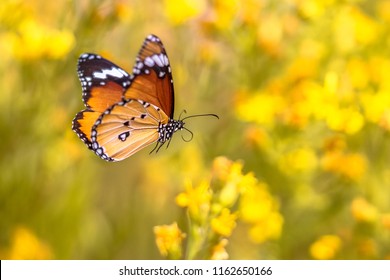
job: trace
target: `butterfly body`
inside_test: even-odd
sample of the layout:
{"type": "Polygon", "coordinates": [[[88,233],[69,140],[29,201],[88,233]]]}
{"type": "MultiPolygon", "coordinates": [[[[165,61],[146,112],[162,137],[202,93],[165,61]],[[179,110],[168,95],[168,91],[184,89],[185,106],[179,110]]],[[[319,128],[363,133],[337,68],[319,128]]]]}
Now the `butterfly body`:
{"type": "Polygon", "coordinates": [[[132,155],[143,148],[151,144],[156,143],[157,152],[168,140],[168,144],[175,132],[184,128],[184,121],[173,119],[174,111],[174,93],[171,69],[166,51],[160,39],[154,35],[149,35],[145,40],[138,54],[131,74],[97,54],[87,53],[80,55],[78,63],[78,75],[81,83],[83,95],[82,96],[86,109],[80,112],[75,116],[72,127],[82,141],[101,158],[108,161],[120,161],[132,155]]]}

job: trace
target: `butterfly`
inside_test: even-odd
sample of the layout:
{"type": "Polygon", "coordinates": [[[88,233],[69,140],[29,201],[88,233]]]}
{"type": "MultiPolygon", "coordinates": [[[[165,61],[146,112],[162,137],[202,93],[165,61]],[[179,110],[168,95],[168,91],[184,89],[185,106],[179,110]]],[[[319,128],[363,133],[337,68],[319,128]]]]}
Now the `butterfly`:
{"type": "Polygon", "coordinates": [[[188,116],[182,119],[174,120],[174,91],[172,73],[167,53],[160,39],[154,35],[148,35],[145,40],[138,54],[131,74],[99,55],[91,53],[85,53],[80,56],[78,62],[78,75],[82,88],[82,98],[86,109],[76,114],[72,124],[72,128],[83,142],[100,157],[107,161],[120,161],[130,156],[149,145],[156,142],[155,148],[150,152],[157,151],[168,141],[167,148],[175,131],[185,129],[192,134],[193,133],[184,127],[184,120],[191,117],[202,116],[212,116],[218,118],[216,114],[207,114],[188,116]]]}

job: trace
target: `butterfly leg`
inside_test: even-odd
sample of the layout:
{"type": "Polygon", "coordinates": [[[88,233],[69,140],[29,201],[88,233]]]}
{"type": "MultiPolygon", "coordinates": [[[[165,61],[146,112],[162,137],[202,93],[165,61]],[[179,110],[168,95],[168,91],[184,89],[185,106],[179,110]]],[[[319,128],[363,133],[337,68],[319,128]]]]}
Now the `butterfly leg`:
{"type": "Polygon", "coordinates": [[[149,154],[152,154],[155,150],[157,154],[160,149],[164,144],[164,142],[157,142],[155,146],[151,151],[149,154]]]}
{"type": "Polygon", "coordinates": [[[166,142],[158,142],[160,143],[156,151],[157,154],[160,149],[165,143],[166,142]]]}
{"type": "MultiPolygon", "coordinates": [[[[155,151],[159,144],[159,142],[157,142],[155,146],[150,152],[149,154],[151,154],[155,151]]],[[[156,152],[157,154],[158,149],[156,152]]]]}
{"type": "Polygon", "coordinates": [[[169,140],[167,144],[166,149],[168,148],[170,143],[171,143],[172,138],[169,138],[169,140]]]}

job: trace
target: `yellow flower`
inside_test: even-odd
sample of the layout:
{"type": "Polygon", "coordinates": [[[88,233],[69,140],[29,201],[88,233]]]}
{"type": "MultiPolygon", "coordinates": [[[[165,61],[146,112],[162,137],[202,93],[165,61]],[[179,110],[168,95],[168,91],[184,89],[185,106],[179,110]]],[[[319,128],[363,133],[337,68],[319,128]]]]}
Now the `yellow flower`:
{"type": "Polygon", "coordinates": [[[323,58],[326,48],[325,43],[318,40],[314,40],[310,38],[306,38],[304,39],[303,39],[299,47],[299,54],[301,57],[308,58],[313,60],[318,61],[323,58]]]}
{"type": "MultiPolygon", "coordinates": [[[[294,99],[298,99],[293,103],[298,103],[298,105],[294,105],[294,113],[300,117],[301,119],[298,127],[301,127],[311,120],[310,116],[317,120],[323,120],[327,118],[330,110],[332,110],[338,102],[335,92],[338,87],[338,77],[336,73],[332,72],[328,72],[325,76],[323,85],[319,82],[310,79],[306,79],[300,82],[291,89],[294,90],[290,93],[294,99]]],[[[287,106],[285,110],[293,110],[288,108],[292,106],[287,106]]]]}
{"type": "Polygon", "coordinates": [[[261,243],[269,239],[275,239],[279,238],[282,231],[283,223],[283,217],[278,211],[278,203],[267,190],[267,186],[262,183],[257,183],[259,184],[250,187],[244,191],[240,200],[239,211],[240,219],[245,222],[251,224],[251,227],[249,231],[249,236],[254,243],[261,243]]]}
{"type": "Polygon", "coordinates": [[[238,187],[240,191],[248,186],[252,185],[257,181],[254,176],[251,172],[244,175],[242,172],[243,164],[237,161],[232,164],[227,180],[227,183],[233,184],[237,186],[238,187]]]}
{"type": "Polygon", "coordinates": [[[258,184],[247,189],[242,195],[240,202],[240,218],[244,221],[250,223],[256,223],[266,219],[270,213],[274,211],[278,208],[278,204],[275,200],[267,190],[267,186],[263,183],[258,183],[258,184]]]}
{"type": "Polygon", "coordinates": [[[327,5],[329,5],[329,1],[320,1],[303,0],[299,1],[296,1],[298,5],[298,8],[300,12],[303,16],[314,20],[315,19],[321,16],[326,8],[327,5]]]}
{"type": "Polygon", "coordinates": [[[378,124],[378,125],[384,129],[389,130],[390,130],[390,110],[386,110],[383,114],[378,124]]]}
{"type": "Polygon", "coordinates": [[[251,145],[254,145],[259,148],[263,150],[267,148],[271,145],[270,143],[271,141],[269,136],[267,132],[264,130],[256,126],[251,126],[246,129],[245,134],[245,138],[247,142],[251,145]]]}
{"type": "Polygon", "coordinates": [[[340,249],[342,242],[340,238],[338,236],[334,235],[326,235],[322,236],[310,246],[310,252],[311,256],[315,259],[322,260],[334,259],[337,253],[340,249]]]}
{"type": "Polygon", "coordinates": [[[382,54],[377,54],[372,56],[369,60],[369,70],[371,81],[378,85],[379,90],[377,91],[381,92],[383,91],[387,92],[390,88],[390,82],[388,78],[388,74],[390,70],[390,59],[386,56],[382,54]]]}
{"type": "Polygon", "coordinates": [[[191,217],[196,220],[200,221],[204,220],[207,216],[210,210],[211,192],[208,181],[201,182],[198,186],[194,188],[191,182],[187,181],[185,185],[186,191],[176,196],[176,202],[180,207],[187,208],[191,217]]]}
{"type": "Polygon", "coordinates": [[[154,226],[154,232],[156,240],[156,244],[159,250],[160,254],[171,259],[177,259],[181,258],[182,252],[182,241],[185,237],[185,235],[178,227],[177,222],[170,225],[154,226]]]}
{"type": "Polygon", "coordinates": [[[329,71],[325,74],[324,79],[324,89],[327,90],[325,91],[333,94],[338,91],[339,85],[339,74],[333,71],[329,71]]]}
{"type": "Polygon", "coordinates": [[[19,37],[13,32],[3,32],[1,33],[0,34],[0,53],[2,53],[3,59],[3,63],[8,62],[8,60],[12,60],[15,55],[15,47],[20,43],[19,41],[19,37]]]}
{"type": "Polygon", "coordinates": [[[387,213],[383,214],[381,219],[382,223],[382,224],[384,227],[385,228],[389,230],[390,230],[390,213],[387,213]]]}
{"type": "Polygon", "coordinates": [[[344,132],[348,134],[354,134],[360,131],[363,126],[365,121],[363,115],[356,109],[351,107],[343,108],[333,107],[333,109],[328,111],[328,113],[326,121],[329,128],[336,131],[340,131],[344,132]]]}
{"type": "Polygon", "coordinates": [[[233,213],[230,213],[230,210],[226,208],[223,208],[219,216],[211,220],[211,226],[214,232],[220,235],[225,237],[229,237],[236,226],[236,224],[237,214],[233,213]]]}
{"type": "Polygon", "coordinates": [[[39,239],[35,235],[30,229],[23,227],[18,227],[14,232],[12,236],[11,246],[7,255],[6,253],[6,258],[8,259],[31,260],[52,259],[53,255],[49,246],[39,239]]]}
{"type": "Polygon", "coordinates": [[[228,159],[229,158],[222,156],[218,156],[220,157],[216,157],[213,161],[212,171],[213,177],[217,179],[222,181],[226,181],[229,175],[230,170],[232,163],[232,161],[228,159]]]}
{"type": "Polygon", "coordinates": [[[116,2],[114,3],[115,7],[115,12],[118,18],[121,22],[126,23],[131,22],[132,18],[133,20],[134,12],[134,7],[132,7],[130,2],[126,1],[119,1],[121,2],[116,2]]]}
{"type": "Polygon", "coordinates": [[[236,113],[239,119],[249,122],[255,122],[258,124],[270,127],[273,127],[275,124],[275,119],[277,115],[284,107],[284,100],[279,96],[275,95],[271,95],[263,92],[264,93],[257,93],[252,96],[245,94],[239,93],[238,99],[238,103],[236,105],[236,113]]]}
{"type": "Polygon", "coordinates": [[[367,63],[361,59],[355,58],[348,60],[348,62],[346,68],[350,81],[353,87],[360,89],[364,88],[368,85],[370,77],[368,70],[369,70],[367,63]]]}
{"type": "Polygon", "coordinates": [[[314,58],[307,55],[303,56],[294,57],[291,62],[289,62],[286,75],[287,80],[293,82],[298,81],[301,79],[310,78],[315,76],[318,70],[317,60],[313,59],[314,58]]]}
{"type": "Polygon", "coordinates": [[[354,21],[354,31],[356,39],[357,42],[361,44],[368,44],[372,43],[375,39],[379,37],[378,35],[379,35],[378,31],[380,30],[378,25],[376,21],[372,18],[370,17],[361,10],[356,8],[357,9],[351,9],[351,13],[354,21]]]}
{"type": "Polygon", "coordinates": [[[167,16],[171,23],[175,25],[179,25],[185,23],[190,20],[198,16],[204,12],[206,8],[206,4],[205,0],[194,1],[190,0],[165,0],[164,3],[165,12],[167,16]]]}
{"type": "Polygon", "coordinates": [[[356,181],[360,180],[365,174],[367,166],[366,159],[362,155],[357,153],[352,153],[348,154],[337,150],[335,151],[327,152],[323,157],[321,161],[322,168],[326,171],[332,172],[343,176],[349,179],[356,181]]]}
{"type": "Polygon", "coordinates": [[[375,39],[379,37],[378,34],[379,29],[377,23],[372,19],[356,7],[351,6],[347,6],[339,10],[333,23],[333,27],[334,31],[336,44],[341,52],[348,52],[353,51],[355,47],[365,45],[372,43],[375,39]]]}
{"type": "Polygon", "coordinates": [[[248,24],[254,25],[258,25],[259,21],[259,19],[261,16],[262,8],[264,4],[263,1],[255,0],[246,0],[245,2],[241,3],[240,9],[238,12],[242,21],[248,24]]]}
{"type": "Polygon", "coordinates": [[[35,59],[39,58],[43,56],[47,45],[51,41],[47,41],[46,31],[43,26],[39,24],[34,20],[25,20],[19,24],[19,35],[20,33],[19,41],[17,45],[15,45],[15,54],[18,58],[25,59],[35,59]]]}
{"type": "Polygon", "coordinates": [[[315,153],[312,149],[308,148],[298,148],[282,156],[282,157],[279,163],[281,170],[287,174],[294,175],[298,172],[307,172],[311,171],[316,168],[317,164],[317,158],[315,153]]]}
{"type": "Polygon", "coordinates": [[[70,30],[66,29],[62,29],[64,30],[51,30],[49,36],[48,40],[50,40],[50,44],[47,44],[47,46],[46,53],[49,58],[55,59],[59,59],[65,57],[73,48],[75,44],[75,38],[73,34],[70,30]]]}
{"type": "Polygon", "coordinates": [[[361,102],[365,112],[366,118],[370,121],[377,124],[381,125],[383,121],[386,117],[386,115],[390,113],[390,96],[387,91],[380,91],[375,93],[365,93],[361,95],[361,102]]]}
{"type": "Polygon", "coordinates": [[[256,183],[256,179],[252,173],[243,174],[242,171],[243,166],[241,162],[237,161],[233,162],[225,157],[218,157],[214,160],[213,167],[213,189],[215,189],[218,194],[217,202],[225,207],[231,207],[237,200],[240,193],[246,188],[256,183]]]}
{"type": "Polygon", "coordinates": [[[216,0],[214,1],[213,2],[213,9],[215,13],[214,23],[217,28],[223,30],[228,29],[232,24],[234,19],[236,18],[237,12],[239,8],[239,1],[235,0],[216,0]]]}
{"type": "Polygon", "coordinates": [[[271,55],[278,55],[281,51],[280,49],[282,44],[280,43],[283,38],[283,28],[281,19],[275,14],[267,14],[262,16],[262,18],[258,25],[257,35],[259,43],[263,48],[267,52],[271,55]]]}
{"type": "Polygon", "coordinates": [[[260,244],[270,239],[278,239],[282,233],[282,229],[284,220],[281,214],[277,212],[270,212],[266,219],[261,220],[253,224],[249,231],[249,236],[251,240],[255,243],[260,244]]]}
{"type": "Polygon", "coordinates": [[[210,259],[213,260],[225,260],[229,258],[229,256],[225,248],[228,244],[228,240],[226,239],[222,239],[217,245],[213,246],[211,251],[211,255],[210,259]]]}
{"type": "Polygon", "coordinates": [[[361,198],[356,198],[352,201],[351,208],[352,214],[354,218],[358,221],[365,222],[374,222],[377,220],[378,216],[378,212],[377,208],[373,205],[369,203],[363,198],[359,197],[361,198]]]}
{"type": "Polygon", "coordinates": [[[71,51],[75,44],[75,39],[73,33],[69,30],[65,29],[63,30],[59,30],[43,25],[32,19],[21,21],[19,28],[19,34],[18,41],[14,46],[14,53],[16,57],[20,59],[31,60],[46,57],[56,59],[64,57],[71,51]]]}
{"type": "Polygon", "coordinates": [[[383,19],[385,22],[390,23],[390,2],[387,0],[381,0],[376,3],[376,8],[377,12],[381,19],[383,19]]]}

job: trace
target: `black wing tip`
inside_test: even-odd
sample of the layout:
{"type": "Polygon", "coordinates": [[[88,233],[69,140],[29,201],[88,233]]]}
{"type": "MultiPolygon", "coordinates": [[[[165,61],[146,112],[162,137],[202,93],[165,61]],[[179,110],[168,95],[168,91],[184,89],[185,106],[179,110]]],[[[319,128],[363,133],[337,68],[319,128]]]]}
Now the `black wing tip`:
{"type": "Polygon", "coordinates": [[[89,59],[89,60],[96,59],[100,59],[102,58],[99,54],[86,52],[87,53],[84,53],[80,54],[79,59],[79,61],[85,61],[89,59]]]}

